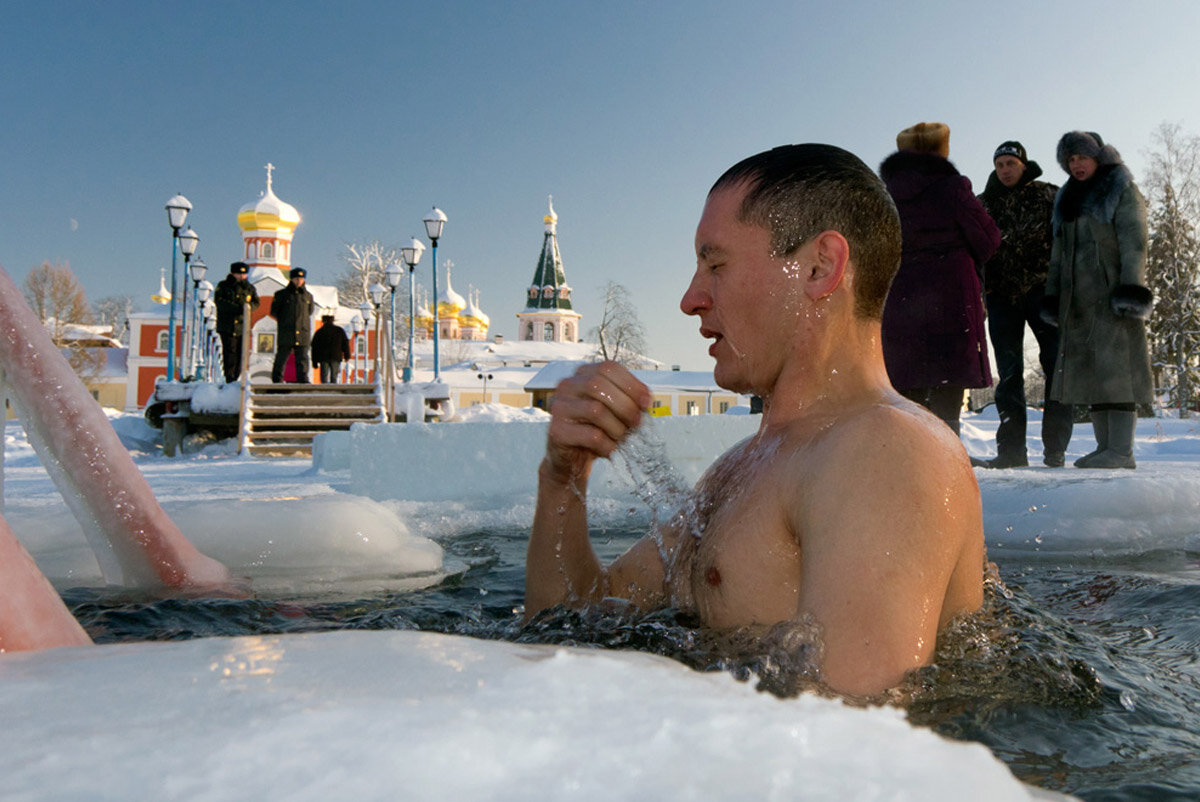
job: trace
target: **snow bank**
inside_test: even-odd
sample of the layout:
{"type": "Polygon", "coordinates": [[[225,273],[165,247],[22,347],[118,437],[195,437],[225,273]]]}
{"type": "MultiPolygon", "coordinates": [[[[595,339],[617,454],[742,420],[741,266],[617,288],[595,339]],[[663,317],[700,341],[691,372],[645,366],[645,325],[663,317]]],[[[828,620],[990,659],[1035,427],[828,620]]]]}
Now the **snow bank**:
{"type": "Polygon", "coordinates": [[[811,695],[781,701],[723,673],[702,674],[655,655],[509,644],[427,633],[339,631],[330,633],[85,647],[0,657],[0,708],[6,712],[0,760],[6,798],[387,800],[398,799],[763,799],[1028,800],[1031,793],[982,745],[952,742],[907,724],[895,709],[858,709],[811,695]]]}
{"type": "MultiPolygon", "coordinates": [[[[537,468],[543,456],[549,418],[535,418],[526,425],[510,426],[503,422],[486,421],[457,424],[416,424],[354,425],[348,435],[348,457],[352,492],[372,498],[417,501],[460,500],[467,496],[478,499],[532,496],[536,490],[537,468]]],[[[757,430],[759,416],[708,415],[647,418],[636,442],[636,452],[647,460],[659,460],[676,472],[674,480],[689,488],[720,453],[757,430]]],[[[607,497],[623,502],[636,500],[638,488],[624,459],[597,461],[589,487],[589,498],[607,497]]],[[[331,462],[316,464],[325,469],[331,462]]]]}

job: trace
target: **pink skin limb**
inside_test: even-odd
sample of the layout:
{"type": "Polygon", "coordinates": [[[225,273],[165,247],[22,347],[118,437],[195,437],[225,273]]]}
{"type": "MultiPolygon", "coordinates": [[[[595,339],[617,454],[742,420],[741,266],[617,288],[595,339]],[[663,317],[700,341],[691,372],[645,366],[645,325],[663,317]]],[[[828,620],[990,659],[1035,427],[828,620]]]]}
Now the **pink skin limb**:
{"type": "Polygon", "coordinates": [[[179,590],[234,592],[229,572],[222,564],[200,553],[169,519],[104,414],[63,357],[9,275],[0,268],[0,370],[32,444],[91,541],[102,567],[113,565],[107,549],[119,564],[121,577],[108,577],[109,581],[179,590]]]}
{"type": "Polygon", "coordinates": [[[41,573],[31,557],[14,535],[5,520],[0,516],[0,653],[92,644],[90,638],[71,614],[47,579],[41,573]]]}

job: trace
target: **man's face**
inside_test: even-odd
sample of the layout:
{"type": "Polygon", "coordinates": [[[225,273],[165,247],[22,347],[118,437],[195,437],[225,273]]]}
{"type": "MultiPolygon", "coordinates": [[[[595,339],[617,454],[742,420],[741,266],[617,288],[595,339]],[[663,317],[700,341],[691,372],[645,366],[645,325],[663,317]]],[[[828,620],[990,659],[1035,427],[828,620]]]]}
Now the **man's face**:
{"type": "Polygon", "coordinates": [[[772,257],[770,231],[736,219],[747,188],[742,184],[719,189],[708,198],[696,232],[697,269],[679,305],[685,314],[699,316],[701,335],[712,340],[708,353],[715,358],[714,376],[717,384],[734,392],[766,394],[772,389],[793,344],[797,323],[807,310],[800,264],[792,258],[772,257]]]}
{"type": "Polygon", "coordinates": [[[291,279],[293,285],[299,288],[305,286],[305,278],[301,276],[296,276],[291,279]]]}
{"type": "Polygon", "coordinates": [[[1019,159],[1010,155],[1003,155],[994,159],[994,165],[997,177],[1001,184],[1009,188],[1016,186],[1026,169],[1026,165],[1019,159]]]}
{"type": "Polygon", "coordinates": [[[1085,181],[1092,177],[1098,168],[1098,161],[1094,158],[1078,154],[1072,154],[1068,160],[1068,169],[1071,174],[1076,180],[1085,181]]]}

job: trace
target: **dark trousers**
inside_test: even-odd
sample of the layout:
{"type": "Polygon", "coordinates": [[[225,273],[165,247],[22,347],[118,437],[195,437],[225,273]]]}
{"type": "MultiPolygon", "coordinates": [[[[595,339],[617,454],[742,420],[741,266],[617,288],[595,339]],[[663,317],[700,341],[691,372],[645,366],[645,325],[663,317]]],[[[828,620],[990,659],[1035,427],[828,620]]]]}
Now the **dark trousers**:
{"type": "Polygon", "coordinates": [[[1036,288],[1015,301],[995,294],[986,295],[989,334],[993,345],[999,379],[995,393],[995,401],[1000,421],[996,436],[998,456],[1025,456],[1027,420],[1024,375],[1024,337],[1026,325],[1031,329],[1038,343],[1040,363],[1046,378],[1046,397],[1041,433],[1045,454],[1063,454],[1069,444],[1073,428],[1072,406],[1049,400],[1058,348],[1058,329],[1044,322],[1039,313],[1043,293],[1041,288],[1036,288]]]}
{"type": "Polygon", "coordinates": [[[336,384],[338,381],[338,377],[340,370],[341,360],[337,361],[323,361],[318,363],[320,374],[320,381],[324,384],[336,384]]]}
{"type": "Polygon", "coordinates": [[[242,346],[242,337],[234,332],[219,332],[222,345],[223,371],[226,383],[231,383],[238,380],[240,373],[240,362],[242,346]]]}
{"type": "Polygon", "coordinates": [[[956,434],[960,434],[960,416],[963,403],[964,388],[955,386],[943,385],[938,387],[909,389],[898,391],[905,397],[925,407],[938,417],[945,421],[956,434]]]}
{"type": "Polygon", "coordinates": [[[279,383],[283,381],[283,376],[288,355],[294,352],[294,358],[297,383],[311,383],[310,347],[306,345],[285,344],[280,343],[275,355],[272,370],[272,382],[279,383]]]}

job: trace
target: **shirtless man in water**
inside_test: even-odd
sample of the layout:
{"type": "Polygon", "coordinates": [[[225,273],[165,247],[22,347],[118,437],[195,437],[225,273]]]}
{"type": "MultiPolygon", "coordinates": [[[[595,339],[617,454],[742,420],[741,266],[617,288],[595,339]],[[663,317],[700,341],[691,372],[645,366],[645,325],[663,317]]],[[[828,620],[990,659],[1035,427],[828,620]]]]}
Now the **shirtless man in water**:
{"type": "Polygon", "coordinates": [[[588,542],[586,486],[594,459],[611,455],[639,423],[652,398],[648,388],[615,362],[588,365],[557,387],[527,558],[526,615],[560,604],[581,607],[616,596],[643,610],[672,606],[695,612],[707,627],[766,629],[780,622],[811,620],[821,628],[824,645],[821,679],[842,694],[871,695],[898,684],[906,672],[931,661],[939,630],[954,617],[980,607],[985,556],[978,488],[966,454],[954,434],[930,413],[900,396],[888,382],[880,344],[880,318],[887,290],[900,262],[900,230],[897,213],[882,183],[855,155],[828,145],[799,145],[780,147],[745,160],[727,171],[711,189],[696,232],[697,269],[680,304],[686,314],[698,316],[720,387],[764,398],[758,433],[724,453],[701,479],[687,507],[604,568],[588,542]]]}

